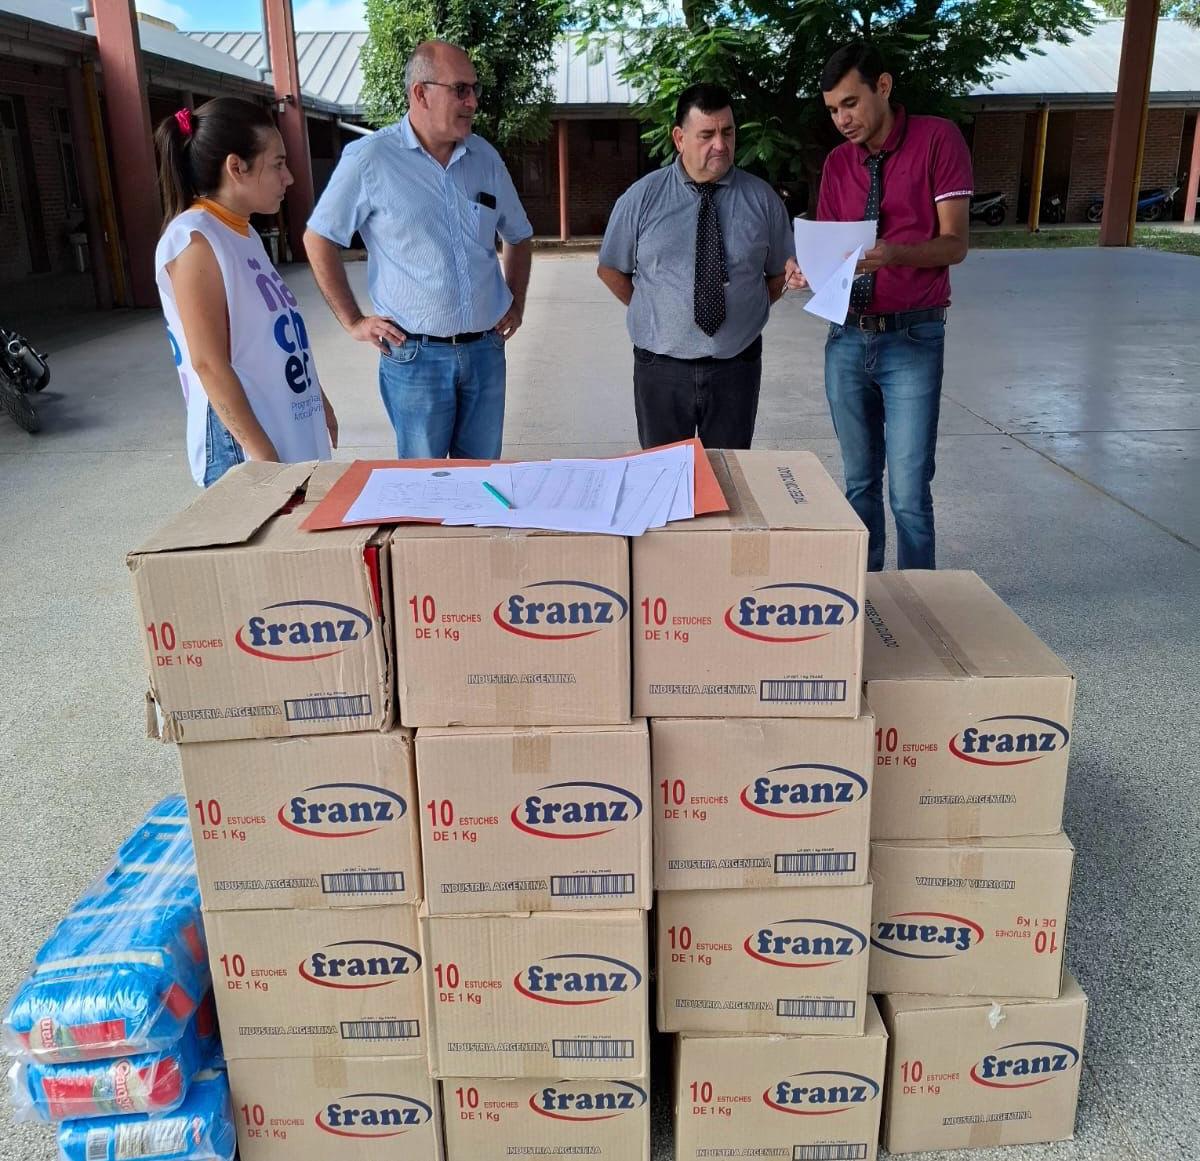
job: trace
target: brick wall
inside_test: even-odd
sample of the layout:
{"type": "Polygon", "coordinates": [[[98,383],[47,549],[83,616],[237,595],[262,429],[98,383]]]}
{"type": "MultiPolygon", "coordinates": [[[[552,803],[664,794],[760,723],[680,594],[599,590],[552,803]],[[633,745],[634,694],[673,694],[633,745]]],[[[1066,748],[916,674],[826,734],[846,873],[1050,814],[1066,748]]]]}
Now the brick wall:
{"type": "MultiPolygon", "coordinates": [[[[68,204],[59,150],[59,142],[52,118],[54,107],[66,109],[67,101],[62,70],[51,66],[28,65],[14,60],[0,62],[0,97],[18,97],[23,99],[33,157],[33,176],[41,211],[43,236],[51,270],[62,271],[70,269],[72,256],[65,236],[74,216],[68,204]]],[[[0,280],[14,280],[30,273],[30,250],[24,230],[18,230],[16,215],[0,216],[0,280]]],[[[23,172],[25,161],[18,150],[17,164],[21,171],[21,178],[8,196],[21,198],[25,208],[25,229],[31,224],[27,199],[29,191],[28,175],[23,172]]]]}
{"type": "MultiPolygon", "coordinates": [[[[1071,164],[1071,179],[1068,207],[1068,220],[1083,220],[1092,197],[1103,194],[1108,162],[1109,142],[1112,124],[1112,109],[1079,111],[1076,115],[1075,134],[1071,164]]],[[[1142,188],[1173,185],[1179,168],[1185,110],[1152,108],[1149,115],[1141,181],[1142,188]]]]}
{"type": "MultiPolygon", "coordinates": [[[[570,227],[573,236],[602,235],[615,200],[639,177],[639,123],[629,120],[569,121],[570,227]]],[[[558,236],[559,230],[557,126],[545,142],[526,147],[524,153],[513,150],[507,161],[536,235],[558,236]],[[529,184],[535,167],[539,167],[543,178],[536,186],[529,184]]]]}
{"type": "Polygon", "coordinates": [[[974,187],[978,195],[995,189],[1004,192],[1008,199],[1008,223],[1012,224],[1016,219],[1026,119],[1026,112],[985,112],[975,116],[973,146],[974,187]]]}

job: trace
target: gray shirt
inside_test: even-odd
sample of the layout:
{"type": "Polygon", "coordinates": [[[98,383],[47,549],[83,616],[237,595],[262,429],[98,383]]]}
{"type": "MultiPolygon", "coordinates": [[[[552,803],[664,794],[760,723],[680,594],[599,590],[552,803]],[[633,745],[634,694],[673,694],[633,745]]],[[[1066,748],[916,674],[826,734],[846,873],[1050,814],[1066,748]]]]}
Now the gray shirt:
{"type": "Polygon", "coordinates": [[[695,243],[700,196],[678,158],[672,165],[641,178],[620,197],[609,219],[598,263],[633,276],[634,291],[627,313],[627,329],[635,346],[657,353],[685,359],[705,357],[730,358],[740,353],[760,335],[768,319],[770,303],[765,278],[783,273],[787,257],[794,256],[794,241],[783,202],[769,184],[734,167],[718,184],[715,202],[723,236],[729,280],[725,288],[726,318],[713,336],[706,335],[694,321],[695,243]]]}

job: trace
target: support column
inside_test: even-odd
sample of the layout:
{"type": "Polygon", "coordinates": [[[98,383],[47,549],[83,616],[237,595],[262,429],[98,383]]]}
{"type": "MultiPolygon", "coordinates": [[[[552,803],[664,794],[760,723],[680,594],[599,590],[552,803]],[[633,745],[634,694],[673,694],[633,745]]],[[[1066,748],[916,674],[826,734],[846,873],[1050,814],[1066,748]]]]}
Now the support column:
{"type": "Polygon", "coordinates": [[[1035,151],[1034,168],[1032,177],[1028,221],[1028,231],[1035,234],[1040,228],[1040,204],[1042,193],[1048,128],[1049,108],[1048,104],[1042,104],[1038,111],[1038,124],[1035,151]]]}
{"type": "Polygon", "coordinates": [[[568,241],[571,235],[570,215],[569,135],[569,122],[565,119],[560,119],[557,124],[558,170],[558,185],[560,236],[561,241],[568,241]]]}
{"type": "Polygon", "coordinates": [[[302,100],[295,36],[292,0],[264,0],[269,59],[279,110],[277,121],[287,154],[287,164],[295,180],[285,196],[288,222],[288,235],[293,261],[304,261],[303,234],[314,205],[314,190],[306,118],[302,100]]]}
{"type": "Polygon", "coordinates": [[[1189,167],[1184,216],[1184,222],[1193,223],[1196,218],[1196,205],[1197,199],[1200,194],[1200,110],[1197,110],[1192,146],[1191,159],[1189,167]]]}
{"type": "Polygon", "coordinates": [[[100,185],[97,167],[98,143],[93,141],[81,72],[70,67],[65,72],[65,78],[72,143],[88,242],[88,255],[97,309],[111,309],[114,304],[108,252],[102,219],[100,185]]]}
{"type": "Polygon", "coordinates": [[[154,273],[154,256],[162,215],[157,180],[157,168],[139,37],[133,0],[92,0],[117,181],[118,207],[129,268],[129,299],[133,306],[152,307],[159,305],[154,273]]]}
{"type": "Polygon", "coordinates": [[[1160,0],[1127,0],[1120,70],[1112,124],[1100,238],[1100,246],[1130,246],[1133,242],[1136,209],[1148,115],[1151,76],[1160,5],[1160,0]]]}
{"type": "Polygon", "coordinates": [[[121,246],[114,194],[105,133],[99,102],[94,66],[91,61],[83,61],[80,72],[82,90],[87,108],[87,115],[90,132],[88,140],[92,147],[98,185],[99,205],[103,242],[112,289],[113,305],[131,307],[132,301],[121,246]]]}

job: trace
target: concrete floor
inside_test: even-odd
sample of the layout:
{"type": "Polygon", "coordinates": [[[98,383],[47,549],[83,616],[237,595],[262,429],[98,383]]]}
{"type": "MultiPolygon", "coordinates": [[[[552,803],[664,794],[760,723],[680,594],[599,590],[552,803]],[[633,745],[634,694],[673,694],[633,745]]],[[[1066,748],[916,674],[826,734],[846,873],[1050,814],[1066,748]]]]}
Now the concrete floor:
{"type": "MultiPolygon", "coordinates": [[[[978,570],[1076,670],[1080,683],[1066,824],[1079,849],[1068,959],[1093,1001],[1075,1143],[991,1155],[1023,1160],[1037,1158],[1169,1161],[1193,1156],[1200,1133],[1198,800],[1195,783],[1200,517],[1200,346],[1195,342],[1200,260],[1156,252],[980,251],[956,273],[937,482],[941,564],[978,570]]],[[[7,632],[0,679],[0,816],[5,872],[0,881],[0,1002],[8,999],[37,945],[147,804],[178,786],[175,754],[142,738],[142,660],[123,554],[195,494],[182,455],[182,409],[159,317],[83,317],[30,337],[52,350],[54,380],[42,402],[46,430],[29,438],[0,414],[0,622],[7,632]]],[[[536,261],[526,326],[510,347],[509,456],[617,451],[634,446],[630,354],[621,311],[593,276],[594,256],[544,256],[536,261]]],[[[767,333],[760,444],[814,449],[837,474],[838,455],[822,392],[821,328],[791,295],[777,308],[767,333]]],[[[342,457],[386,456],[389,432],[374,386],[374,357],[337,332],[303,269],[288,275],[302,300],[324,380],[342,418],[342,457]]],[[[0,1161],[48,1161],[55,1153],[43,1127],[12,1126],[0,1112],[0,1161]]],[[[660,1108],[656,1161],[670,1157],[668,1126],[660,1108]]]]}

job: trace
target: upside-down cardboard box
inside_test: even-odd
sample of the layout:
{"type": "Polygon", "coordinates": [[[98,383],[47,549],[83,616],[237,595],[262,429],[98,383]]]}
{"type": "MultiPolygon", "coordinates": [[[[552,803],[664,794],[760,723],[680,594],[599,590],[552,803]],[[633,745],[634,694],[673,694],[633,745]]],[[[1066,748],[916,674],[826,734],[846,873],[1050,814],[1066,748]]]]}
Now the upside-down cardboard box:
{"type": "Polygon", "coordinates": [[[860,708],[866,530],[816,456],[806,452],[716,451],[708,453],[730,511],[670,525],[635,539],[633,549],[634,713],[650,717],[857,717],[860,708]]]}
{"type": "Polygon", "coordinates": [[[427,908],[433,914],[650,908],[652,899],[649,741],[645,722],[640,719],[628,725],[573,727],[467,727],[419,730],[417,744],[427,908]]]}
{"type": "Polygon", "coordinates": [[[1061,829],[1075,696],[1075,679],[1066,667],[975,573],[948,571],[875,572],[868,577],[864,669],[866,696],[876,718],[878,747],[872,831],[875,838],[936,838],[1005,837],[1055,833],[1061,829]]]}
{"type": "Polygon", "coordinates": [[[301,500],[317,465],[250,462],[230,472],[129,556],[149,678],[149,729],[169,743],[385,729],[392,717],[390,648],[385,595],[389,588],[382,534],[370,526],[310,534],[299,528],[307,513],[301,500]]]}
{"type": "Polygon", "coordinates": [[[198,743],[179,748],[202,896],[207,911],[223,910],[346,907],[418,902],[422,895],[418,813],[411,732],[396,729],[388,732],[198,743]]]}
{"type": "Polygon", "coordinates": [[[973,999],[900,994],[880,998],[881,1010],[891,1038],[884,1140],[891,1154],[933,1149],[974,1148],[1069,1139],[1073,1135],[1082,1064],[1088,998],[1068,973],[1060,996],[1051,1000],[973,999]]]}

